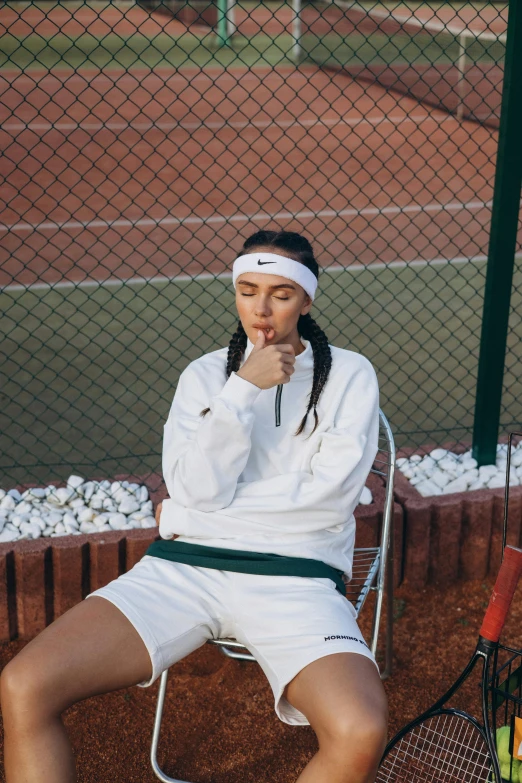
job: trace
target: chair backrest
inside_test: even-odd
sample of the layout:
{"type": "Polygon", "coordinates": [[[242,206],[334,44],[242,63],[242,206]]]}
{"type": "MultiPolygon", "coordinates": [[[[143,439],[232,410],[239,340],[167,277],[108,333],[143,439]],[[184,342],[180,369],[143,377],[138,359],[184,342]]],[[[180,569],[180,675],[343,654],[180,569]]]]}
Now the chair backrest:
{"type": "Polygon", "coordinates": [[[346,582],[347,598],[353,603],[358,616],[371,589],[377,590],[378,602],[376,609],[380,618],[382,597],[384,592],[384,582],[387,569],[392,568],[393,554],[392,542],[394,473],[395,467],[395,448],[392,431],[383,412],[379,408],[379,423],[378,450],[370,472],[379,476],[383,481],[385,492],[384,504],[379,546],[366,548],[358,548],[354,551],[354,555],[351,580],[346,582]]]}

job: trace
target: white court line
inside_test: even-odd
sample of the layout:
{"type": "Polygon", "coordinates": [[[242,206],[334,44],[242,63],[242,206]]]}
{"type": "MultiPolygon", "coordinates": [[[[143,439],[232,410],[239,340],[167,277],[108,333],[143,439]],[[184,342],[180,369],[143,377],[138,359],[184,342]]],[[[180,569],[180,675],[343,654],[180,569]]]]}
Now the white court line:
{"type": "MultiPolygon", "coordinates": [[[[191,276],[186,274],[170,277],[161,275],[153,276],[136,276],[122,280],[113,278],[106,280],[62,281],[51,283],[42,282],[28,285],[12,284],[0,288],[0,294],[21,291],[53,290],[115,287],[151,284],[224,280],[229,280],[233,277],[231,272],[225,272],[217,275],[207,272],[191,276]]],[[[399,269],[408,267],[421,268],[432,266],[453,265],[475,263],[483,263],[487,261],[487,255],[479,255],[471,257],[458,256],[453,258],[417,259],[410,261],[375,262],[366,265],[362,264],[352,264],[345,266],[337,264],[321,268],[321,273],[345,272],[350,273],[368,270],[391,269],[399,269]]],[[[522,260],[522,253],[517,253],[514,258],[522,260]]]]}
{"type": "Polygon", "coordinates": [[[282,220],[349,217],[425,213],[429,214],[446,211],[451,212],[462,210],[475,210],[491,207],[492,202],[471,201],[466,203],[456,202],[441,204],[394,206],[381,208],[349,209],[338,211],[333,210],[290,212],[280,212],[275,214],[261,213],[250,215],[238,213],[230,216],[214,215],[207,217],[190,216],[185,218],[166,217],[161,219],[141,218],[134,221],[126,219],[117,219],[113,221],[96,220],[88,221],[48,222],[38,224],[20,223],[8,225],[0,223],[0,231],[13,232],[51,231],[73,229],[124,228],[153,228],[169,226],[227,224],[246,222],[254,222],[276,220],[282,220]]]}
{"type": "Polygon", "coordinates": [[[275,120],[261,121],[229,122],[225,120],[218,122],[153,122],[116,122],[98,123],[82,122],[78,123],[70,122],[53,122],[5,123],[0,126],[1,130],[19,132],[24,130],[43,131],[59,130],[70,131],[78,129],[92,131],[110,130],[119,131],[129,129],[140,131],[155,129],[169,131],[177,129],[190,130],[205,129],[216,130],[224,128],[241,129],[252,127],[259,129],[267,129],[273,127],[284,128],[297,127],[310,127],[316,125],[332,126],[342,124],[352,127],[367,124],[375,126],[383,123],[400,124],[404,122],[411,122],[418,123],[425,120],[432,119],[439,124],[448,120],[456,121],[454,117],[442,114],[431,113],[422,115],[411,115],[385,116],[354,118],[340,118],[279,121],[275,120]]]}

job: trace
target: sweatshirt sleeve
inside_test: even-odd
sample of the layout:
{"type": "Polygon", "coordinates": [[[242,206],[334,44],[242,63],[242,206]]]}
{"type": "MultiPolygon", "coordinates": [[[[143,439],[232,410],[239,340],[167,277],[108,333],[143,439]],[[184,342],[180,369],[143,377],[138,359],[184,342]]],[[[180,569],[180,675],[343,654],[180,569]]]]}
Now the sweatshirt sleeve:
{"type": "Polygon", "coordinates": [[[348,522],[356,507],[378,450],[379,422],[379,392],[377,376],[370,361],[364,360],[349,381],[334,426],[324,432],[319,449],[311,459],[311,472],[302,471],[283,474],[272,478],[238,484],[234,498],[224,512],[227,517],[248,520],[250,531],[254,527],[260,532],[310,533],[324,529],[336,530],[348,522]]]}
{"type": "MultiPolygon", "coordinates": [[[[209,399],[205,378],[205,367],[194,367],[192,362],[181,374],[164,430],[162,466],[165,483],[170,497],[178,505],[203,511],[215,511],[228,506],[234,495],[239,477],[247,462],[251,447],[251,432],[254,421],[253,403],[261,391],[259,387],[232,372],[219,394],[209,399]],[[204,417],[200,417],[200,411],[207,407],[211,409],[204,417]]],[[[161,516],[168,511],[169,503],[165,501],[161,516]]]]}

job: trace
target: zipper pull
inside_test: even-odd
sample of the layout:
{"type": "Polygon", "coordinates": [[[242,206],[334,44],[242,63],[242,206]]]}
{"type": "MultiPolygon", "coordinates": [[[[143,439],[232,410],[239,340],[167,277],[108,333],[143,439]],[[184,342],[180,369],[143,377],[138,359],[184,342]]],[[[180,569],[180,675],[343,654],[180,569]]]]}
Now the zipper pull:
{"type": "Polygon", "coordinates": [[[277,386],[275,402],[275,425],[276,427],[280,426],[281,420],[281,398],[283,387],[283,383],[277,386]]]}

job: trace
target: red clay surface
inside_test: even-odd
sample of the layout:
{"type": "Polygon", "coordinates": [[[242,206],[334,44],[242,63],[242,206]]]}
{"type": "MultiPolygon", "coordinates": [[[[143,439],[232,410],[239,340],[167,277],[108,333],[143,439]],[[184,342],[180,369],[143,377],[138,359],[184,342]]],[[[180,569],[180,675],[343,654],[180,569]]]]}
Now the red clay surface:
{"type": "Polygon", "coordinates": [[[0,170],[5,182],[4,236],[0,253],[1,285],[72,279],[188,274],[223,271],[214,260],[224,248],[237,241],[238,233],[275,223],[313,235],[324,265],[477,255],[486,253],[496,134],[473,123],[459,123],[442,112],[431,114],[415,101],[375,85],[362,85],[343,75],[304,67],[253,71],[195,71],[166,75],[151,72],[92,75],[0,78],[1,123],[0,141],[5,151],[0,170]]]}
{"type": "MultiPolygon", "coordinates": [[[[153,276],[225,271],[218,259],[224,248],[241,246],[240,234],[269,225],[304,231],[313,237],[322,265],[482,257],[487,251],[497,132],[429,108],[414,99],[335,71],[320,71],[309,64],[301,67],[259,68],[106,71],[0,72],[0,145],[4,152],[0,165],[3,199],[0,205],[0,286],[153,276]]],[[[137,6],[110,6],[99,4],[66,7],[5,9],[2,22],[10,32],[25,36],[32,27],[47,38],[60,30],[74,37],[85,31],[100,37],[113,30],[125,37],[138,29],[151,37],[168,26],[173,37],[187,28],[162,16],[153,18],[137,6]]],[[[249,4],[235,10],[241,32],[282,31],[291,23],[291,9],[249,4]]],[[[467,7],[458,13],[467,23],[504,24],[498,8],[475,11],[467,7]]],[[[437,11],[439,20],[456,13],[448,8],[437,11]]]]}
{"type": "MultiPolygon", "coordinates": [[[[255,663],[228,660],[215,646],[207,644],[172,667],[166,702],[163,733],[160,739],[159,762],[170,776],[199,783],[293,783],[318,748],[312,727],[291,727],[279,721],[274,713],[272,692],[260,667],[255,663]]],[[[459,583],[450,591],[430,587],[420,591],[404,585],[397,590],[397,620],[395,624],[395,666],[393,675],[385,684],[390,710],[389,736],[439,698],[464,667],[475,647],[480,626],[492,585],[490,580],[459,583]]],[[[79,783],[153,783],[156,779],[150,768],[149,753],[157,688],[156,684],[147,689],[136,687],[89,699],[69,709],[64,718],[76,754],[79,783]]],[[[522,646],[522,593],[519,586],[502,640],[518,648],[522,646]]],[[[480,716],[478,679],[472,678],[461,695],[453,704],[480,716]]],[[[0,646],[0,669],[25,645],[22,641],[0,646]]],[[[368,614],[360,625],[368,637],[368,614]]]]}

